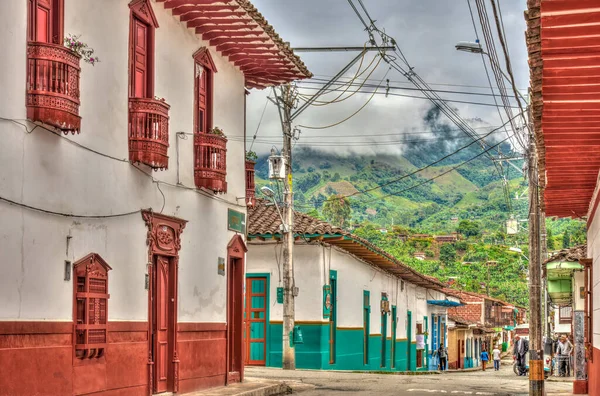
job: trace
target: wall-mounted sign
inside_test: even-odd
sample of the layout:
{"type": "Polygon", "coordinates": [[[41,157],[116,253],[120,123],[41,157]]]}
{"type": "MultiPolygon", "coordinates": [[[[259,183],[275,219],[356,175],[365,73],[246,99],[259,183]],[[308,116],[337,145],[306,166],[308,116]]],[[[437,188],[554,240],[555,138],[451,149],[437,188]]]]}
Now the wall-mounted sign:
{"type": "Polygon", "coordinates": [[[419,350],[425,349],[425,345],[424,336],[423,334],[417,334],[416,337],[416,349],[419,350]]]}
{"type": "Polygon", "coordinates": [[[245,214],[228,208],[228,230],[235,231],[244,234],[245,232],[245,224],[246,226],[245,218],[245,214]]]}
{"type": "Polygon", "coordinates": [[[284,296],[284,291],[283,287],[277,287],[277,303],[282,304],[283,304],[284,296]]]}
{"type": "Polygon", "coordinates": [[[331,291],[330,285],[324,285],[323,288],[323,318],[327,319],[328,318],[330,317],[332,308],[331,291]]]}
{"type": "Polygon", "coordinates": [[[219,257],[218,260],[218,274],[224,276],[225,274],[225,258],[221,257],[219,257]]]}

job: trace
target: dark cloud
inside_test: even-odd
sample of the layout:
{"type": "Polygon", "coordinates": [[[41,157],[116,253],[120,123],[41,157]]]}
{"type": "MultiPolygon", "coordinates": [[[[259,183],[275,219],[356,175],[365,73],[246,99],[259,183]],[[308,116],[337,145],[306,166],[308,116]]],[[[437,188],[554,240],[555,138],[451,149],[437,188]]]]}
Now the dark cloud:
{"type": "MultiPolygon", "coordinates": [[[[432,85],[437,89],[491,93],[480,56],[456,51],[454,47],[457,42],[476,40],[467,1],[433,0],[362,0],[379,27],[396,39],[399,46],[417,73],[430,84],[454,84],[458,86],[432,85]],[[476,86],[485,88],[461,87],[457,85],[476,86]]],[[[254,4],[275,28],[278,33],[293,46],[359,46],[365,43],[368,35],[346,0],[253,0],[254,4]]],[[[302,143],[320,141],[311,137],[322,137],[323,141],[368,141],[399,140],[395,137],[367,136],[427,130],[422,118],[431,105],[427,100],[377,95],[362,111],[350,120],[338,126],[322,130],[302,128],[302,143]],[[335,138],[351,135],[357,138],[335,138]]],[[[525,88],[528,84],[527,54],[524,39],[525,24],[523,14],[526,4],[524,0],[500,1],[513,69],[518,87],[525,88]]],[[[307,109],[297,120],[297,125],[321,126],[338,122],[358,110],[369,98],[369,94],[358,94],[341,103],[307,109]]],[[[317,78],[335,75],[356,53],[302,53],[300,56],[317,78]]],[[[259,139],[268,143],[281,141],[281,130],[275,106],[269,103],[260,127],[259,139]]],[[[493,107],[454,103],[461,115],[469,119],[480,118],[490,125],[501,125],[497,110],[493,107]]],[[[252,92],[248,100],[248,135],[254,135],[269,90],[252,92]]],[[[391,144],[386,146],[345,147],[323,146],[319,148],[341,152],[365,151],[372,152],[401,152],[402,146],[391,144]]],[[[444,98],[462,101],[493,103],[492,97],[467,95],[443,94],[444,98]]],[[[387,75],[391,85],[413,87],[399,72],[392,70],[387,75]]],[[[387,65],[383,61],[368,82],[376,85],[388,70],[387,65]]],[[[265,153],[271,147],[263,142],[254,146],[254,150],[265,153]]],[[[481,31],[474,0],[471,0],[477,28],[481,36],[481,31]]],[[[505,69],[504,58],[499,43],[497,49],[501,65],[505,69]]],[[[415,95],[415,91],[393,91],[402,94],[415,95]]],[[[356,66],[345,75],[351,78],[356,71],[356,66]]],[[[375,54],[370,54],[364,62],[369,62],[375,54]]],[[[331,100],[338,95],[334,94],[325,98],[331,100]]],[[[488,2],[488,13],[492,16],[491,7],[488,2]]],[[[307,94],[315,91],[303,90],[307,94]]]]}

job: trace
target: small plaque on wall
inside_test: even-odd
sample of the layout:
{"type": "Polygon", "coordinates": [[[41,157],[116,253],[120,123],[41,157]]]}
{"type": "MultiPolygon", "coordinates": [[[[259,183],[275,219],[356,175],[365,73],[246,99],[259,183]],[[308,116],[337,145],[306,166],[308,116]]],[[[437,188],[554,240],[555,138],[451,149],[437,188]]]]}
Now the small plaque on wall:
{"type": "Polygon", "coordinates": [[[225,274],[225,258],[221,257],[219,257],[218,260],[218,274],[224,276],[225,274]]]}
{"type": "Polygon", "coordinates": [[[228,208],[228,230],[235,231],[244,234],[245,232],[245,214],[228,208]]]}
{"type": "Polygon", "coordinates": [[[283,304],[284,296],[284,288],[282,287],[277,287],[277,303],[282,304],[283,304]]]}

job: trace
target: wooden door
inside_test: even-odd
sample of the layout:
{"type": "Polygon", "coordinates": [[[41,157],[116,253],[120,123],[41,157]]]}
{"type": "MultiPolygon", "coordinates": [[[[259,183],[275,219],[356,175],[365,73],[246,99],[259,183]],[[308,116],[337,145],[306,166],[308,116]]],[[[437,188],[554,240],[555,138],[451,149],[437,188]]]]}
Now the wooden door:
{"type": "Polygon", "coordinates": [[[53,21],[54,13],[58,13],[59,10],[54,9],[52,0],[29,0],[29,19],[28,23],[29,27],[28,32],[28,39],[32,41],[51,43],[53,36],[53,21]]]}
{"type": "Polygon", "coordinates": [[[331,300],[331,310],[329,320],[329,364],[336,364],[336,348],[337,326],[336,320],[337,318],[337,272],[333,271],[330,271],[330,278],[331,300]]]}
{"type": "Polygon", "coordinates": [[[228,335],[227,339],[228,345],[227,366],[227,383],[242,381],[243,355],[243,295],[244,275],[243,260],[239,258],[229,257],[228,272],[228,284],[227,313],[228,317],[227,328],[228,335]]]}
{"type": "Polygon", "coordinates": [[[412,338],[412,312],[408,311],[407,316],[407,366],[407,370],[410,370],[411,364],[411,360],[412,338]]]}
{"type": "Polygon", "coordinates": [[[172,354],[172,347],[173,323],[172,319],[173,309],[172,298],[171,265],[170,258],[163,256],[156,256],[155,263],[153,295],[153,352],[154,372],[153,374],[154,382],[153,386],[156,393],[164,392],[168,390],[172,390],[172,381],[173,383],[171,362],[169,358],[172,354]]]}
{"type": "MultiPolygon", "coordinates": [[[[459,338],[457,341],[458,345],[457,346],[457,369],[461,369],[462,368],[461,349],[461,341],[459,338]]],[[[457,337],[458,339],[458,335],[457,333],[457,337]]]]}
{"type": "Polygon", "coordinates": [[[208,108],[210,97],[210,76],[211,71],[207,68],[199,63],[196,63],[196,103],[197,107],[196,124],[196,132],[201,133],[206,133],[210,128],[210,121],[208,112],[208,108]]]}
{"type": "Polygon", "coordinates": [[[246,352],[245,361],[246,365],[264,366],[266,363],[266,331],[267,315],[266,311],[267,307],[267,279],[263,277],[246,278],[245,327],[245,348],[246,352]]]}
{"type": "MultiPolygon", "coordinates": [[[[423,354],[423,350],[419,349],[417,349],[416,356],[416,366],[417,368],[421,368],[422,366],[423,354]]],[[[423,332],[423,325],[420,323],[419,322],[416,326],[416,333],[418,334],[422,334],[423,332]]]]}
{"type": "Polygon", "coordinates": [[[131,71],[132,75],[131,82],[132,85],[130,95],[137,98],[147,98],[148,74],[148,38],[149,30],[147,24],[134,17],[133,21],[132,60],[131,71]]]}

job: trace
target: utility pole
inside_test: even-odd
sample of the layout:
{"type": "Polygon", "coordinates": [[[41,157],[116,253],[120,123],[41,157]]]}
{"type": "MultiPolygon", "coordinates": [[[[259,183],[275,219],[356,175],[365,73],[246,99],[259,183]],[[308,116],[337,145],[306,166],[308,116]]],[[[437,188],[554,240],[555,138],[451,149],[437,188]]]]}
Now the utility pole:
{"type": "MultiPolygon", "coordinates": [[[[543,300],[543,335],[548,339],[551,335],[549,319],[548,297],[547,286],[547,276],[542,280],[543,300]]],[[[547,234],[545,218],[545,212],[542,211],[540,218],[540,232],[541,236],[540,243],[540,265],[543,266],[548,257],[547,244],[547,234]]]]}
{"type": "Polygon", "coordinates": [[[292,87],[288,84],[281,88],[282,94],[279,100],[281,101],[283,136],[283,150],[282,154],[285,160],[284,198],[283,211],[284,226],[283,233],[283,281],[284,289],[283,312],[283,353],[282,368],[288,370],[295,370],[296,366],[295,353],[295,347],[293,341],[293,334],[295,323],[295,288],[293,264],[293,249],[294,245],[293,224],[293,200],[292,177],[292,145],[291,111],[293,106],[292,87]]]}
{"type": "Polygon", "coordinates": [[[530,252],[529,256],[530,296],[530,310],[529,333],[530,344],[529,349],[530,356],[529,365],[529,380],[530,384],[529,391],[530,396],[544,396],[544,373],[543,356],[541,312],[542,303],[541,298],[541,268],[540,255],[541,251],[540,246],[540,214],[539,194],[537,172],[536,150],[534,137],[530,134],[529,139],[528,162],[529,194],[529,201],[530,205],[529,214],[529,244],[530,252]]]}

